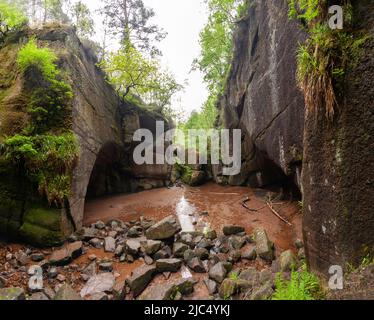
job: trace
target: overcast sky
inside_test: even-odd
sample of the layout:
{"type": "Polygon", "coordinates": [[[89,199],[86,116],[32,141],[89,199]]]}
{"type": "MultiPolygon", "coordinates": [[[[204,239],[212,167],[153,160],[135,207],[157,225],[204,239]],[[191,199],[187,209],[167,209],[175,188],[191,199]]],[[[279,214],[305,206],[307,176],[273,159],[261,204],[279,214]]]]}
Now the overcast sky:
{"type": "MultiPolygon", "coordinates": [[[[202,105],[205,101],[208,95],[206,87],[203,81],[203,75],[198,71],[191,72],[192,61],[199,56],[200,49],[199,42],[199,33],[203,28],[207,21],[207,11],[203,0],[143,0],[145,4],[155,10],[156,15],[152,22],[156,23],[160,27],[166,31],[168,35],[158,46],[164,55],[161,59],[163,67],[170,70],[179,82],[183,84],[186,79],[188,83],[185,89],[175,100],[175,108],[183,111],[188,114],[195,110],[199,110],[202,105]]],[[[93,11],[99,8],[102,2],[99,0],[83,0],[93,11]]],[[[101,20],[100,16],[96,16],[95,20],[98,30],[100,30],[101,20]]],[[[99,31],[97,37],[101,37],[99,31]]]]}

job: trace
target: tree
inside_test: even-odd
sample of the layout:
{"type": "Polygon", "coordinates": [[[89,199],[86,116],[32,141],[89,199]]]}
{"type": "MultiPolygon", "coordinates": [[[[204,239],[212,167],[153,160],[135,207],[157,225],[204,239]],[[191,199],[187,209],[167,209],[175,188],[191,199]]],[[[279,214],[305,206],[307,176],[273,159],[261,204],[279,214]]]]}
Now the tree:
{"type": "Polygon", "coordinates": [[[211,92],[217,94],[222,90],[224,81],[230,65],[233,49],[233,45],[232,36],[235,25],[245,6],[245,0],[207,0],[209,14],[208,23],[200,34],[201,56],[194,61],[194,68],[198,68],[205,74],[204,79],[208,85],[211,92]]]}
{"type": "Polygon", "coordinates": [[[25,15],[20,11],[18,10],[16,6],[10,4],[4,1],[0,1],[0,38],[1,38],[5,37],[8,32],[19,29],[20,28],[25,24],[27,23],[27,19],[25,15]]]}
{"type": "Polygon", "coordinates": [[[152,54],[158,54],[160,53],[153,44],[155,42],[160,41],[167,35],[163,31],[149,21],[155,14],[153,10],[144,6],[143,0],[105,0],[105,4],[103,8],[103,13],[108,19],[108,27],[112,34],[120,36],[122,45],[130,42],[138,48],[151,53],[152,54]]]}
{"type": "Polygon", "coordinates": [[[79,1],[73,5],[71,11],[72,18],[75,25],[76,26],[78,35],[83,38],[88,38],[94,34],[94,22],[92,18],[91,13],[87,5],[82,2],[83,1],[79,1]]]}
{"type": "Polygon", "coordinates": [[[130,95],[134,95],[140,97],[148,104],[163,108],[171,103],[172,96],[183,87],[177,83],[172,75],[165,71],[160,71],[159,62],[155,59],[146,59],[143,55],[135,46],[128,42],[118,52],[110,54],[107,61],[103,61],[99,64],[107,73],[110,81],[117,89],[124,99],[130,95]]]}

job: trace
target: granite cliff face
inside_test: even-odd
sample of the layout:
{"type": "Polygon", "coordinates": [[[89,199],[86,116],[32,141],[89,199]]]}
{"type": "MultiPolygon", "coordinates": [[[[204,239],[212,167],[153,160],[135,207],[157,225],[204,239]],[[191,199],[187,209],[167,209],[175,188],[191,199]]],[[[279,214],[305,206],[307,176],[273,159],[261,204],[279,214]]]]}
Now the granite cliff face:
{"type": "Polygon", "coordinates": [[[136,191],[165,185],[169,178],[172,169],[167,166],[150,166],[146,168],[134,166],[132,159],[132,151],[135,146],[132,140],[135,130],[142,128],[154,130],[156,120],[165,120],[161,114],[132,103],[123,102],[106,80],[103,72],[96,66],[97,60],[90,48],[82,44],[72,28],[52,26],[37,30],[26,30],[11,36],[0,50],[0,60],[4,62],[0,69],[0,107],[1,121],[0,134],[4,137],[12,133],[10,129],[14,128],[16,134],[27,122],[25,89],[26,81],[19,72],[16,60],[18,50],[34,36],[40,46],[49,47],[59,57],[58,66],[74,93],[70,128],[78,139],[79,155],[77,163],[72,173],[71,195],[63,206],[52,209],[37,193],[34,186],[17,170],[11,169],[4,164],[0,166],[2,175],[1,184],[2,188],[0,206],[0,233],[21,238],[31,243],[42,245],[56,245],[73,231],[82,227],[85,201],[87,197],[136,191]]]}
{"type": "Polygon", "coordinates": [[[355,265],[360,264],[363,258],[372,255],[374,247],[374,214],[373,210],[374,188],[374,172],[373,168],[374,158],[374,110],[373,106],[374,90],[373,86],[374,62],[374,6],[372,1],[365,0],[354,4],[354,15],[359,18],[354,26],[353,32],[362,31],[370,36],[363,49],[360,60],[352,71],[348,73],[339,110],[333,123],[328,122],[322,115],[307,114],[305,122],[303,175],[302,180],[304,200],[304,235],[306,242],[306,252],[310,266],[315,270],[326,276],[331,265],[339,265],[345,268],[348,263],[355,265]]]}
{"type": "Polygon", "coordinates": [[[303,147],[303,132],[304,102],[303,97],[296,85],[296,63],[295,59],[298,43],[303,40],[305,36],[295,21],[290,21],[288,17],[288,6],[286,1],[257,0],[251,1],[246,15],[238,24],[234,37],[235,50],[231,70],[229,74],[225,92],[219,104],[221,112],[221,121],[226,128],[241,128],[243,133],[243,165],[241,175],[230,178],[229,183],[233,185],[240,185],[245,184],[255,187],[262,187],[289,178],[300,187],[300,178],[303,147]]]}
{"type": "MultiPolygon", "coordinates": [[[[219,104],[221,112],[220,119],[225,128],[242,128],[243,169],[241,175],[229,178],[230,185],[245,184],[256,187],[268,185],[290,177],[303,195],[303,225],[307,259],[311,269],[328,278],[330,265],[339,265],[345,268],[348,263],[359,264],[363,257],[373,251],[374,237],[374,217],[372,206],[374,196],[373,143],[373,60],[373,39],[366,43],[360,62],[347,76],[340,110],[332,123],[322,114],[308,114],[305,110],[303,96],[296,83],[296,51],[300,42],[305,40],[306,36],[298,24],[289,20],[287,1],[250,1],[247,16],[240,21],[234,39],[235,48],[234,57],[225,92],[219,104]]],[[[364,31],[373,36],[373,3],[369,0],[353,4],[354,14],[358,21],[351,32],[364,31]]],[[[215,178],[220,180],[219,169],[215,168],[215,178]]]]}

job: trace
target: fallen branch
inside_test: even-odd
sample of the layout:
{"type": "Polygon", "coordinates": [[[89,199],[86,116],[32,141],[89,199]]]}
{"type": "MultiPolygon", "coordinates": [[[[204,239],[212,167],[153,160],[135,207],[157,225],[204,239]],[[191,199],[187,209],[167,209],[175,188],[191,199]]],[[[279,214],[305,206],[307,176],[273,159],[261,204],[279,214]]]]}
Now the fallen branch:
{"type": "Polygon", "coordinates": [[[246,209],[252,212],[258,212],[258,210],[249,208],[247,204],[250,200],[250,198],[248,197],[246,198],[242,201],[242,206],[246,209]]]}
{"type": "Polygon", "coordinates": [[[267,204],[267,205],[274,215],[276,216],[285,223],[290,226],[292,226],[292,224],[284,218],[273,208],[272,203],[268,201],[267,204]]]}

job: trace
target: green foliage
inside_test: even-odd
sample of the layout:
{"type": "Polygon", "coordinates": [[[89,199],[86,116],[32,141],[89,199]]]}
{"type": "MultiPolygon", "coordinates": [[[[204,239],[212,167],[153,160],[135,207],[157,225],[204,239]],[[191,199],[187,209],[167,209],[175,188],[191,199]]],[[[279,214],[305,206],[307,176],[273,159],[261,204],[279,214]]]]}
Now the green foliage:
{"type": "Polygon", "coordinates": [[[50,203],[55,202],[60,205],[64,199],[70,195],[71,172],[77,160],[79,150],[75,135],[71,131],[58,136],[52,135],[44,135],[28,136],[16,135],[5,140],[3,146],[2,156],[7,160],[24,165],[28,178],[32,181],[38,183],[39,188],[39,192],[47,197],[50,203]]]}
{"type": "Polygon", "coordinates": [[[288,281],[283,278],[281,274],[278,274],[276,281],[276,290],[273,296],[272,300],[318,300],[323,298],[323,293],[321,287],[320,282],[317,276],[313,274],[308,272],[304,266],[303,271],[299,272],[293,271],[291,274],[291,279],[288,281]]]}
{"type": "Polygon", "coordinates": [[[27,19],[23,14],[22,12],[18,10],[16,6],[10,4],[3,0],[0,0],[0,35],[4,36],[10,31],[18,30],[19,29],[27,23],[27,19]]]}
{"type": "Polygon", "coordinates": [[[183,165],[179,163],[176,164],[176,169],[179,173],[181,177],[181,179],[185,184],[189,185],[191,181],[193,171],[192,168],[187,165],[183,165]]]}
{"type": "Polygon", "coordinates": [[[92,18],[91,12],[89,8],[86,4],[81,1],[78,1],[73,5],[71,10],[73,21],[77,29],[77,32],[80,37],[84,38],[88,38],[88,37],[93,35],[94,33],[94,22],[92,18]]]}
{"type": "Polygon", "coordinates": [[[59,72],[56,66],[57,57],[53,51],[48,48],[38,48],[37,43],[35,38],[33,38],[19,51],[18,55],[17,62],[22,72],[26,74],[28,72],[33,69],[39,70],[47,81],[53,80],[58,76],[59,72]]]}
{"type": "MultiPolygon", "coordinates": [[[[306,22],[309,38],[304,45],[300,45],[297,56],[298,68],[297,77],[300,87],[304,92],[306,107],[310,112],[315,114],[320,110],[324,109],[327,118],[332,120],[339,105],[339,95],[343,90],[346,72],[355,67],[360,57],[362,45],[367,41],[368,37],[362,34],[352,32],[343,30],[333,30],[327,25],[328,21],[322,12],[327,10],[325,2],[310,0],[290,0],[289,5],[290,9],[289,14],[291,18],[297,18],[306,22]]],[[[353,19],[353,11],[349,1],[345,1],[345,7],[348,14],[345,19],[348,31],[353,19]]]]}
{"type": "Polygon", "coordinates": [[[319,13],[319,0],[288,0],[289,8],[289,17],[295,19],[299,19],[304,20],[308,23],[312,22],[312,21],[318,17],[319,13]]]}
{"type": "Polygon", "coordinates": [[[160,70],[159,62],[155,59],[147,58],[133,45],[128,41],[118,52],[110,54],[108,61],[103,61],[98,65],[104,69],[109,76],[109,80],[124,97],[135,95],[143,99],[146,103],[151,104],[162,108],[171,104],[171,99],[174,94],[182,89],[182,86],[178,84],[172,75],[168,72],[160,70]]]}
{"type": "Polygon", "coordinates": [[[229,276],[229,279],[235,281],[237,281],[239,278],[239,273],[237,272],[231,272],[229,276]]]}

